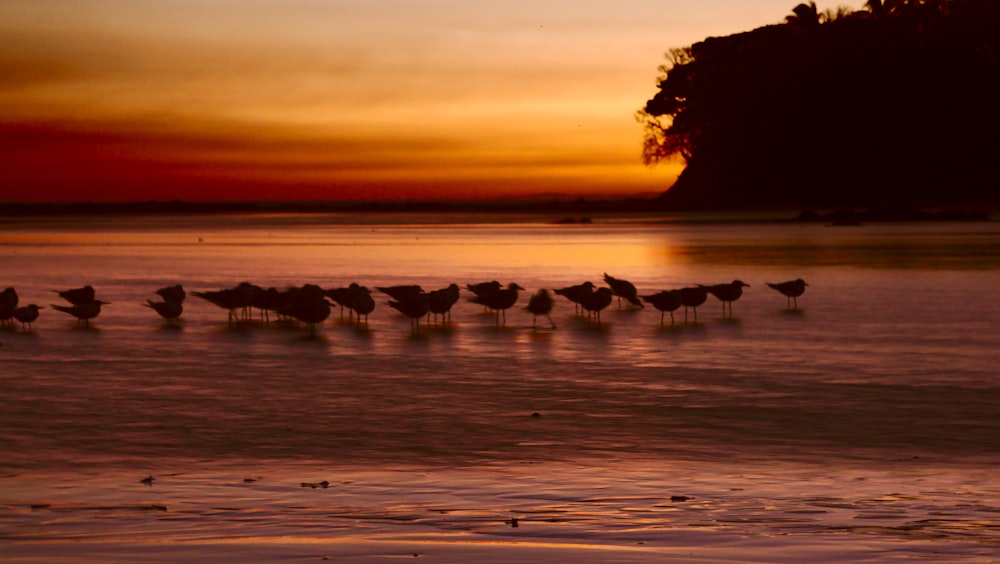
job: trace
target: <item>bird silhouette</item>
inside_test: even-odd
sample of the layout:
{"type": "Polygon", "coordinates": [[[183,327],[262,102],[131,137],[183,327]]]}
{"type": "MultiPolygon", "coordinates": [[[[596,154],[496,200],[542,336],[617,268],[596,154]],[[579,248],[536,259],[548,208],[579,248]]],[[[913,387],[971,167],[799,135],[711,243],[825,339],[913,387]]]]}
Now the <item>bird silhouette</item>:
{"type": "Polygon", "coordinates": [[[590,318],[595,318],[599,327],[601,324],[601,311],[607,307],[612,301],[613,297],[613,293],[611,289],[606,287],[600,287],[581,298],[580,304],[582,308],[589,312],[590,318]]]}
{"type": "Polygon", "coordinates": [[[240,316],[237,312],[239,309],[243,314],[245,320],[247,312],[252,305],[253,301],[253,296],[256,290],[254,285],[248,282],[242,282],[235,287],[216,291],[192,291],[191,295],[205,300],[221,308],[228,310],[228,323],[231,324],[234,320],[240,322],[240,316]]]}
{"type": "Polygon", "coordinates": [[[554,330],[556,326],[550,315],[554,302],[553,298],[547,289],[540,289],[533,295],[530,298],[526,308],[533,316],[533,329],[536,328],[537,315],[545,315],[548,319],[554,330]]]}
{"type": "Polygon", "coordinates": [[[22,332],[31,332],[31,325],[39,316],[39,310],[44,307],[33,304],[32,304],[14,309],[12,313],[13,317],[22,324],[22,332]],[[27,329],[25,329],[25,325],[27,325],[27,329]]]}
{"type": "Polygon", "coordinates": [[[57,294],[71,304],[76,305],[91,303],[95,301],[95,290],[89,285],[79,288],[62,291],[55,291],[57,294]]]}
{"type": "Polygon", "coordinates": [[[470,301],[484,305],[484,312],[488,311],[490,308],[481,301],[483,297],[491,295],[499,291],[503,285],[498,281],[495,280],[491,281],[472,284],[467,284],[466,288],[475,295],[470,300],[470,301]]]}
{"type": "Polygon", "coordinates": [[[185,300],[186,296],[186,292],[181,284],[175,284],[177,285],[160,288],[155,293],[161,297],[164,301],[182,304],[185,300]]]}
{"type": "Polygon", "coordinates": [[[0,293],[0,327],[10,326],[13,322],[12,319],[19,302],[19,298],[16,291],[13,287],[8,287],[0,293]]]}
{"type": "Polygon", "coordinates": [[[410,318],[411,328],[411,333],[419,333],[419,320],[429,312],[429,299],[426,293],[421,293],[409,297],[405,299],[389,301],[388,305],[406,316],[410,318]]]}
{"type": "Polygon", "coordinates": [[[154,302],[151,300],[147,300],[147,302],[143,305],[152,309],[156,312],[169,323],[178,318],[183,313],[183,306],[181,302],[169,301],[154,302]]]}
{"type": "Polygon", "coordinates": [[[326,301],[324,294],[317,298],[313,295],[306,299],[300,299],[282,308],[278,311],[283,315],[290,317],[307,324],[310,336],[315,336],[315,328],[317,324],[321,323],[327,319],[331,312],[330,303],[326,301]]]}
{"type": "Polygon", "coordinates": [[[643,309],[644,306],[638,297],[636,287],[629,281],[622,279],[617,279],[604,272],[604,280],[611,289],[613,294],[618,297],[618,301],[619,309],[621,309],[621,299],[623,298],[633,305],[643,309]]]}
{"type": "Polygon", "coordinates": [[[504,288],[499,289],[494,292],[484,292],[470,299],[472,302],[481,304],[496,312],[496,322],[497,326],[506,325],[506,310],[513,306],[516,302],[518,298],[518,292],[525,289],[512,281],[504,288]]]}
{"type": "Polygon", "coordinates": [[[739,280],[735,280],[727,284],[718,284],[705,287],[707,291],[721,301],[723,305],[723,317],[726,317],[726,308],[727,302],[729,309],[729,317],[732,317],[732,303],[741,297],[743,292],[743,287],[749,287],[749,285],[739,280]]]}
{"type": "Polygon", "coordinates": [[[327,297],[340,307],[340,318],[343,319],[343,312],[348,306],[350,287],[338,287],[340,288],[327,289],[326,292],[327,297]]]}
{"type": "Polygon", "coordinates": [[[51,307],[56,310],[69,314],[77,318],[78,322],[82,322],[85,327],[89,327],[89,321],[100,314],[102,305],[110,305],[110,302],[105,302],[97,299],[93,301],[70,306],[64,306],[52,304],[51,307]]]}
{"type": "Polygon", "coordinates": [[[690,287],[682,288],[678,290],[681,302],[685,309],[685,324],[688,319],[688,308],[692,308],[694,315],[694,321],[697,322],[697,307],[702,305],[706,301],[708,294],[707,288],[703,286],[690,287]]]}
{"type": "Polygon", "coordinates": [[[368,315],[375,309],[375,302],[369,289],[356,283],[352,283],[347,289],[344,295],[346,306],[350,312],[357,315],[357,322],[359,326],[363,315],[367,325],[368,315]]]}
{"type": "Polygon", "coordinates": [[[566,287],[554,290],[554,293],[565,297],[574,304],[574,312],[579,315],[580,305],[580,299],[585,296],[589,295],[593,292],[595,285],[591,282],[588,281],[581,284],[566,287]]]}
{"type": "Polygon", "coordinates": [[[674,323],[674,317],[673,312],[679,308],[682,304],[681,298],[678,290],[668,290],[649,295],[641,296],[641,299],[655,307],[661,314],[661,327],[663,326],[664,320],[664,313],[670,312],[672,326],[674,323]]]}
{"type": "Polygon", "coordinates": [[[786,297],[786,308],[790,310],[797,310],[797,298],[803,294],[808,284],[802,279],[795,280],[778,283],[765,283],[770,287],[776,290],[786,297]],[[792,305],[794,301],[794,308],[792,305]]]}
{"type": "Polygon", "coordinates": [[[420,285],[398,285],[397,286],[381,287],[376,287],[377,290],[390,296],[395,301],[406,301],[424,293],[420,285]]]}
{"type": "Polygon", "coordinates": [[[260,318],[263,323],[270,323],[270,313],[275,312],[277,315],[278,310],[290,304],[290,301],[282,293],[272,286],[265,289],[258,286],[254,286],[251,291],[250,304],[251,308],[257,308],[260,312],[260,318]]]}
{"type": "Polygon", "coordinates": [[[444,323],[446,315],[450,321],[450,310],[460,297],[460,287],[456,284],[452,283],[448,287],[432,291],[428,293],[429,307],[429,311],[434,317],[436,322],[437,315],[441,315],[444,323]]]}

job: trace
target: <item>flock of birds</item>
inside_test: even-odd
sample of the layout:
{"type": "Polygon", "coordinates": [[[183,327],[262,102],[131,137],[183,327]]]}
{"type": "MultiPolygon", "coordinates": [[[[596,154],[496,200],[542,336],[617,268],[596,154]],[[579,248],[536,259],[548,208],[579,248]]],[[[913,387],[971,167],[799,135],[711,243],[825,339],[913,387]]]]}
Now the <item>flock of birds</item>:
{"type": "MultiPolygon", "coordinates": [[[[252,321],[257,314],[262,323],[270,322],[273,314],[276,320],[295,320],[306,324],[312,336],[316,327],[330,316],[333,307],[340,306],[341,319],[346,308],[351,323],[365,324],[376,305],[370,289],[355,282],[343,288],[327,289],[311,284],[280,291],[274,287],[264,288],[245,281],[234,287],[215,291],[192,291],[191,295],[209,302],[228,311],[228,324],[252,321]]],[[[732,316],[732,305],[749,285],[739,280],[722,284],[693,286],[640,295],[632,282],[605,274],[603,279],[607,286],[598,287],[590,281],[554,290],[555,294],[572,302],[578,315],[586,314],[590,323],[601,324],[600,314],[617,297],[620,309],[624,300],[631,307],[642,308],[648,303],[660,312],[661,327],[668,312],[674,325],[674,312],[683,307],[686,324],[690,308],[697,322],[697,308],[703,305],[710,294],[723,303],[723,316],[732,316]]],[[[461,289],[456,283],[444,288],[425,292],[418,284],[375,288],[389,297],[388,305],[410,319],[412,332],[419,332],[421,318],[449,321],[451,309],[461,296],[461,289]]],[[[503,286],[498,280],[467,285],[465,289],[473,295],[467,298],[495,315],[497,326],[506,325],[506,311],[514,306],[524,288],[515,283],[503,286]]],[[[101,306],[111,304],[96,298],[95,290],[90,285],[79,288],[55,292],[70,305],[52,305],[52,309],[72,315],[84,327],[101,313],[101,306]]],[[[33,304],[19,307],[19,298],[14,288],[6,288],[0,295],[0,327],[12,327],[15,320],[22,324],[22,331],[29,331],[44,307],[33,304]]],[[[181,284],[155,290],[161,301],[149,300],[144,304],[170,323],[181,316],[187,293],[181,284]]],[[[555,325],[550,315],[555,300],[548,289],[540,289],[529,298],[526,308],[533,316],[532,328],[537,328],[537,316],[545,316],[554,329],[555,325]]],[[[797,298],[803,294],[808,284],[801,279],[767,285],[785,296],[787,309],[797,309],[797,298]]]]}

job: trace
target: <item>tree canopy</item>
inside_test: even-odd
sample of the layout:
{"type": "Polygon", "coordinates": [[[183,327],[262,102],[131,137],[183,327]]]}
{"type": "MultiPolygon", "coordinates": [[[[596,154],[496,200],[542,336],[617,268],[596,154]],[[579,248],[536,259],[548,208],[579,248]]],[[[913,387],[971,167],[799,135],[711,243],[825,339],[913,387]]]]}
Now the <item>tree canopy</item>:
{"type": "Polygon", "coordinates": [[[649,163],[680,157],[687,166],[675,185],[664,195],[664,202],[678,208],[897,206],[976,205],[1000,200],[1000,3],[996,0],[869,0],[860,12],[843,9],[819,11],[814,3],[796,5],[783,23],[725,37],[710,38],[688,47],[669,51],[655,95],[638,114],[645,127],[644,159],[649,163]]]}

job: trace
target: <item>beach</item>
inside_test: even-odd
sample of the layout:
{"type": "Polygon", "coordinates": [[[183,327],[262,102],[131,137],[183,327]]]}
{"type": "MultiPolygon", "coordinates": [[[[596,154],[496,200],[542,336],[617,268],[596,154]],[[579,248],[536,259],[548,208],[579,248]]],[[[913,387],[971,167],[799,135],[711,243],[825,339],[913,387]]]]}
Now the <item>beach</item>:
{"type": "Polygon", "coordinates": [[[999,309],[990,297],[1000,281],[1000,228],[993,222],[875,224],[844,228],[787,222],[694,222],[679,218],[596,218],[593,224],[560,225],[545,217],[480,217],[464,222],[426,216],[337,214],[227,214],[183,216],[40,218],[0,223],[1,285],[46,308],[28,334],[12,328],[0,334],[0,558],[12,562],[396,560],[465,561],[704,562],[892,561],[919,558],[952,562],[995,562],[1000,545],[1000,442],[999,309]],[[336,308],[311,339],[304,328],[282,323],[227,323],[226,311],[189,295],[179,324],[168,325],[142,304],[160,287],[181,282],[188,291],[230,287],[244,280],[275,288],[312,283],[331,289],[357,282],[373,289],[377,304],[366,326],[351,324],[336,308]],[[739,279],[749,284],[728,317],[713,296],[685,322],[683,309],[661,326],[659,312],[611,304],[597,326],[560,296],[551,315],[557,328],[534,329],[524,305],[532,292],[590,281],[601,286],[603,273],[631,280],[642,293],[739,279]],[[455,282],[464,289],[448,324],[424,325],[417,334],[374,287],[412,283],[434,290],[455,282]],[[465,285],[489,280],[515,281],[526,289],[503,326],[469,299],[465,285]],[[91,284],[108,304],[87,329],[51,307],[61,290],[91,284]],[[765,284],[798,278],[810,283],[796,310],[765,284]]]}

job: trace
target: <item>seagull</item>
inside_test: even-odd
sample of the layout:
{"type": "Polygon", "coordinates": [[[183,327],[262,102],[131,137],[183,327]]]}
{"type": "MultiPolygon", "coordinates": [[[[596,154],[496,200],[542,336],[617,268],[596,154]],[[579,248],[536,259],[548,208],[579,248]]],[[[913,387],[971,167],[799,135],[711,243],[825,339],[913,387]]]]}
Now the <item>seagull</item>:
{"type": "Polygon", "coordinates": [[[619,309],[621,309],[621,299],[624,298],[632,304],[640,308],[644,307],[641,301],[638,299],[636,287],[629,281],[622,279],[617,279],[604,272],[604,280],[611,289],[613,294],[618,297],[618,301],[619,309]]]}
{"type": "Polygon", "coordinates": [[[347,306],[351,312],[357,314],[357,324],[361,325],[361,317],[365,316],[365,324],[367,325],[367,317],[375,309],[375,302],[369,289],[356,283],[352,283],[346,290],[344,297],[347,306]]]}
{"type": "Polygon", "coordinates": [[[448,287],[428,292],[429,308],[430,313],[434,315],[436,321],[437,315],[441,315],[444,322],[446,314],[450,320],[450,310],[460,297],[460,287],[456,284],[452,283],[448,287]]]}
{"type": "Polygon", "coordinates": [[[297,301],[279,310],[281,314],[295,319],[302,322],[306,323],[311,337],[315,337],[315,328],[316,324],[321,323],[327,319],[331,312],[330,304],[326,300],[324,296],[316,299],[297,301]]]}
{"type": "Polygon", "coordinates": [[[232,323],[234,319],[239,321],[239,317],[236,313],[237,308],[246,311],[251,305],[256,286],[248,282],[242,282],[235,287],[216,291],[208,291],[202,292],[196,291],[192,291],[190,295],[201,298],[221,308],[229,310],[228,323],[232,323]]]}
{"type": "Polygon", "coordinates": [[[516,302],[518,298],[518,292],[525,289],[512,281],[506,288],[502,288],[492,293],[486,293],[470,298],[470,301],[484,305],[488,308],[496,311],[497,321],[497,326],[501,326],[501,312],[503,315],[503,326],[506,322],[506,310],[513,306],[516,302]]]}
{"type": "Polygon", "coordinates": [[[12,318],[17,307],[19,300],[17,293],[13,287],[8,287],[0,293],[0,327],[12,324],[12,318]]]}
{"type": "Polygon", "coordinates": [[[31,332],[31,323],[35,321],[39,316],[39,309],[43,309],[43,307],[32,304],[26,306],[14,309],[12,314],[14,318],[22,324],[22,332],[31,332]],[[27,326],[27,330],[25,330],[25,323],[27,326]]]}
{"type": "Polygon", "coordinates": [[[601,287],[581,298],[580,305],[589,312],[596,314],[597,324],[601,326],[600,312],[608,306],[611,302],[613,297],[613,293],[611,289],[606,287],[601,287]]]}
{"type": "Polygon", "coordinates": [[[283,307],[289,305],[289,301],[284,299],[281,293],[273,286],[266,289],[254,286],[251,296],[250,303],[250,307],[259,309],[262,323],[270,323],[270,312],[276,312],[283,307]]]}
{"type": "Polygon", "coordinates": [[[579,314],[580,304],[580,299],[592,293],[595,287],[592,282],[587,281],[581,284],[566,287],[554,290],[555,294],[564,296],[574,304],[575,309],[575,313],[579,314]]]}
{"type": "Polygon", "coordinates": [[[641,299],[653,305],[657,310],[661,312],[661,328],[663,325],[665,312],[669,312],[671,317],[672,325],[674,324],[674,317],[673,312],[679,308],[682,304],[679,292],[678,290],[668,290],[649,295],[641,296],[641,299]]]}
{"type": "Polygon", "coordinates": [[[697,322],[697,307],[703,304],[707,300],[708,291],[706,287],[702,286],[689,287],[678,289],[681,302],[685,309],[685,323],[688,319],[687,312],[689,307],[693,309],[695,322],[697,322]]]}
{"type": "Polygon", "coordinates": [[[151,300],[147,300],[147,303],[143,304],[143,305],[152,309],[156,312],[169,323],[178,318],[183,311],[183,306],[180,302],[170,301],[154,302],[151,300]]]}
{"type": "Polygon", "coordinates": [[[186,292],[181,284],[177,284],[177,285],[161,288],[154,292],[167,302],[172,302],[180,304],[183,303],[186,297],[186,292]]]}
{"type": "Polygon", "coordinates": [[[58,295],[73,305],[79,305],[95,302],[95,290],[89,285],[86,286],[79,288],[62,291],[55,291],[58,295]]]}
{"type": "MultiPolygon", "coordinates": [[[[340,306],[340,317],[342,320],[344,308],[348,306],[351,288],[347,287],[339,287],[341,288],[327,289],[325,294],[335,303],[340,306]]],[[[355,284],[351,283],[353,287],[355,284]]]]}
{"type": "Polygon", "coordinates": [[[484,282],[473,284],[467,284],[466,287],[469,291],[473,293],[475,297],[469,299],[475,303],[479,303],[484,305],[484,313],[490,308],[480,300],[484,297],[498,292],[502,287],[499,281],[493,280],[494,281],[484,282]]]}
{"type": "Polygon", "coordinates": [[[801,279],[777,283],[767,283],[768,286],[778,291],[786,297],[787,305],[787,309],[792,310],[797,310],[797,298],[803,294],[808,283],[801,279]],[[794,301],[794,309],[792,306],[794,301]]]}
{"type": "Polygon", "coordinates": [[[552,297],[546,289],[540,289],[530,298],[526,309],[533,314],[533,329],[536,328],[537,315],[545,315],[549,320],[552,328],[555,329],[556,327],[550,315],[554,303],[552,297]]]}
{"type": "Polygon", "coordinates": [[[377,290],[388,295],[396,301],[406,301],[424,293],[420,285],[398,285],[397,286],[383,287],[376,287],[377,290]]]}
{"type": "Polygon", "coordinates": [[[11,319],[12,319],[14,311],[17,309],[19,298],[14,287],[8,287],[0,293],[0,326],[4,326],[12,323],[11,319]]]}
{"type": "Polygon", "coordinates": [[[388,305],[397,310],[404,315],[410,318],[411,322],[411,333],[419,333],[419,320],[427,314],[429,310],[429,299],[427,293],[421,293],[404,300],[389,301],[388,305]]]}
{"type": "Polygon", "coordinates": [[[90,302],[69,306],[63,306],[52,304],[52,308],[69,314],[75,317],[80,321],[82,321],[84,326],[89,327],[89,320],[95,318],[100,314],[102,305],[110,305],[110,302],[106,302],[99,300],[95,300],[90,302]]]}
{"type": "Polygon", "coordinates": [[[707,291],[720,300],[723,305],[723,317],[726,317],[726,305],[728,302],[729,308],[729,317],[733,317],[732,310],[732,302],[740,298],[742,295],[744,287],[749,287],[749,285],[739,280],[735,280],[728,284],[718,284],[706,287],[707,291]]]}

